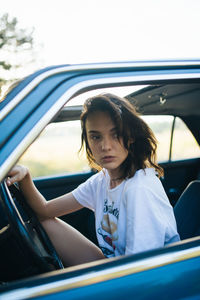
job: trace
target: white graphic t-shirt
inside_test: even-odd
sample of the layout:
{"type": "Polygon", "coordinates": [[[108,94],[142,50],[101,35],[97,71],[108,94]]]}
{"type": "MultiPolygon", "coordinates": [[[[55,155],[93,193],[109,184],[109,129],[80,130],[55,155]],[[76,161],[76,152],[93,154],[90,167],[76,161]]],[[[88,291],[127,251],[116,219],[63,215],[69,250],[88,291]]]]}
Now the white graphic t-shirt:
{"type": "Polygon", "coordinates": [[[109,188],[110,180],[108,172],[104,170],[94,175],[72,192],[77,201],[82,205],[91,209],[95,212],[96,233],[99,245],[106,258],[127,254],[132,254],[147,250],[154,249],[179,240],[179,236],[177,232],[173,210],[166,195],[163,187],[156,175],[154,169],[148,168],[144,170],[138,170],[132,178],[125,180],[119,185],[112,189],[109,188]]]}

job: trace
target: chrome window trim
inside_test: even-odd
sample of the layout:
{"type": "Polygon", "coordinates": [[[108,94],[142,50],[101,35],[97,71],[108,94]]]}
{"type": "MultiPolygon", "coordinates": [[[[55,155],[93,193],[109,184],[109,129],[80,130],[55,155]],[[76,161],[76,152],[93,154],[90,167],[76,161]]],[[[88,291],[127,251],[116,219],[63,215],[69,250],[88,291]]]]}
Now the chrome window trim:
{"type": "Polygon", "coordinates": [[[130,68],[135,67],[133,68],[144,67],[160,67],[165,66],[169,67],[188,66],[200,66],[200,61],[198,60],[193,60],[189,61],[185,60],[187,61],[170,61],[152,62],[146,61],[148,62],[130,62],[114,63],[110,63],[86,65],[75,65],[55,68],[55,69],[47,71],[39,75],[35,78],[18,94],[0,111],[0,121],[20,102],[21,102],[24,97],[41,82],[51,76],[54,75],[65,72],[77,71],[86,70],[93,70],[121,68],[130,68]]]}
{"type": "Polygon", "coordinates": [[[40,133],[43,129],[51,120],[54,116],[65,104],[69,102],[72,97],[80,91],[87,87],[93,88],[101,86],[102,88],[105,84],[106,87],[110,86],[111,87],[121,83],[125,85],[129,85],[133,83],[149,81],[154,81],[182,79],[189,79],[200,78],[200,73],[190,73],[185,74],[183,69],[183,73],[180,73],[180,69],[178,74],[161,74],[153,75],[153,74],[129,76],[110,77],[95,79],[85,80],[76,84],[67,90],[54,104],[49,110],[39,121],[26,136],[7,159],[1,166],[0,181],[4,178],[10,169],[18,159],[24,152],[28,147],[40,133]]]}
{"type": "MultiPolygon", "coordinates": [[[[126,264],[109,268],[104,270],[96,271],[70,278],[58,280],[58,281],[37,285],[39,286],[24,288],[26,287],[19,288],[13,291],[6,292],[1,294],[0,300],[4,300],[8,299],[12,300],[18,300],[29,299],[35,297],[41,297],[52,293],[56,293],[89,285],[129,275],[148,270],[155,268],[161,267],[170,264],[180,262],[187,259],[195,258],[200,256],[200,246],[196,246],[195,248],[182,250],[171,253],[166,253],[154,256],[155,257],[141,259],[141,260],[133,262],[129,262],[126,264]]],[[[69,271],[70,271],[74,268],[70,268],[69,271]]],[[[196,238],[197,241],[200,238],[196,238]]]]}

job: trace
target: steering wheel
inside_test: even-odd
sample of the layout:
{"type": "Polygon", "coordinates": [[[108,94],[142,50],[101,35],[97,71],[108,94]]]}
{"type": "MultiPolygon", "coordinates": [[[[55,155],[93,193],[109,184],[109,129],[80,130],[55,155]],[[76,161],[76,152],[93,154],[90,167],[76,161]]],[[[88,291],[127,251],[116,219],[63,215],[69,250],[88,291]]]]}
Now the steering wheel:
{"type": "Polygon", "coordinates": [[[38,267],[39,271],[43,272],[47,272],[51,270],[60,269],[64,268],[62,263],[58,255],[47,234],[42,226],[39,221],[36,215],[26,201],[25,197],[19,189],[15,184],[8,188],[5,180],[1,185],[1,189],[2,199],[4,203],[4,206],[10,225],[14,231],[20,244],[21,242],[24,249],[30,252],[32,258],[35,263],[38,267]]]}

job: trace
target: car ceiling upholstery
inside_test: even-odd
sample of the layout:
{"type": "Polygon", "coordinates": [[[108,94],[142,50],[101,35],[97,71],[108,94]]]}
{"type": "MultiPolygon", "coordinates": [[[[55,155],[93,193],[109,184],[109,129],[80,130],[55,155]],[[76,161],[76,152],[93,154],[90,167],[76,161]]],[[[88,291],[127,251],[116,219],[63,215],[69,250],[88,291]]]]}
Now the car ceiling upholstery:
{"type": "Polygon", "coordinates": [[[139,112],[146,115],[171,115],[183,117],[186,116],[200,116],[200,110],[197,109],[200,99],[200,84],[198,83],[187,84],[187,83],[181,84],[172,84],[157,86],[151,86],[130,94],[126,97],[138,107],[139,112]]]}

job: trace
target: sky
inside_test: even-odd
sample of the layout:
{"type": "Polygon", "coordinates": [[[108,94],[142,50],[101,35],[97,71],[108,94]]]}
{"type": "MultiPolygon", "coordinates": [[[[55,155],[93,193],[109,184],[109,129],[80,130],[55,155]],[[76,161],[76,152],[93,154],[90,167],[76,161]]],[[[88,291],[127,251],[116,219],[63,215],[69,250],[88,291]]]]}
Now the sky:
{"type": "Polygon", "coordinates": [[[17,17],[20,26],[26,28],[35,27],[34,36],[35,42],[39,47],[35,67],[62,64],[77,64],[81,63],[123,61],[196,58],[200,58],[200,0],[107,0],[10,0],[0,0],[1,4],[1,13],[8,12],[10,16],[17,17]]]}

